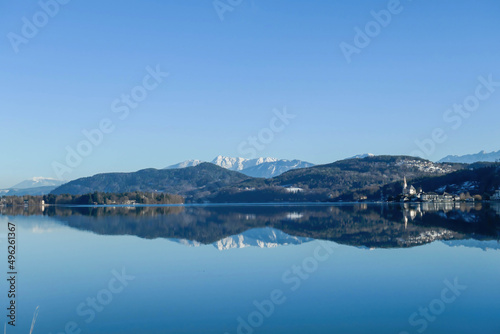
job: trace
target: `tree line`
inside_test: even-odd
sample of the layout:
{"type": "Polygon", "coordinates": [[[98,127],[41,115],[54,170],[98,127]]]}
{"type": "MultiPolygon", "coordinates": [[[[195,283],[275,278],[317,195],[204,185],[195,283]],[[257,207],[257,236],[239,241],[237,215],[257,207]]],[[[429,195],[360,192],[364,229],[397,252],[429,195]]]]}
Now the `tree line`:
{"type": "Polygon", "coordinates": [[[154,192],[137,192],[111,193],[95,192],[90,194],[78,195],[72,195],[68,194],[56,195],[52,194],[40,196],[33,196],[29,195],[21,196],[3,196],[0,200],[0,204],[7,206],[37,206],[43,203],[47,205],[120,205],[143,204],[149,205],[164,204],[183,204],[184,200],[183,196],[170,194],[154,192]]]}

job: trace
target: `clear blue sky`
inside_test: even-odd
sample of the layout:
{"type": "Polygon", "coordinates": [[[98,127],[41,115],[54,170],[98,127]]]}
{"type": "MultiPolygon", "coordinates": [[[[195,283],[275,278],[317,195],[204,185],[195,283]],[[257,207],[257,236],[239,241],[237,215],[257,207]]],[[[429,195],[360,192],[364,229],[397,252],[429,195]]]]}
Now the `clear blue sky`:
{"type": "Polygon", "coordinates": [[[149,167],[160,168],[187,159],[212,160],[217,154],[241,156],[240,144],[269,126],[274,116],[273,109],[286,107],[296,117],[260,151],[259,155],[326,163],[361,153],[388,154],[409,154],[418,149],[414,141],[429,138],[434,128],[442,128],[447,136],[427,158],[436,160],[448,154],[465,154],[499,149],[500,86],[455,130],[456,122],[444,122],[443,116],[448,108],[474,94],[480,75],[500,82],[500,4],[497,0],[439,1],[423,0],[401,1],[401,13],[392,15],[392,20],[347,62],[339,46],[343,41],[354,46],[355,26],[363,29],[373,18],[369,12],[387,9],[388,1],[334,1],[244,0],[220,19],[210,0],[118,1],[73,0],[59,8],[59,12],[40,28],[37,35],[20,44],[16,53],[8,36],[12,32],[22,37],[23,17],[44,24],[38,1],[6,1],[0,3],[1,128],[2,156],[0,166],[0,189],[34,176],[56,177],[52,162],[65,163],[67,146],[74,147],[83,140],[82,130],[96,128],[102,119],[109,118],[115,127],[80,165],[64,175],[68,179],[113,171],[132,171],[149,167]],[[148,66],[157,66],[170,75],[122,120],[112,110],[111,103],[142,83],[148,66]]]}

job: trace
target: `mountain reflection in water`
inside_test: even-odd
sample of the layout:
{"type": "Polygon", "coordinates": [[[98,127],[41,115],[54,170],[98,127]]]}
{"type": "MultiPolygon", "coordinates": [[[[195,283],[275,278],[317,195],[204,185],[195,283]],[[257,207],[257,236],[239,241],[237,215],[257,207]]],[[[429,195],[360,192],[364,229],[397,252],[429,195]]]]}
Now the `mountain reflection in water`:
{"type": "Polygon", "coordinates": [[[282,205],[180,206],[86,207],[3,207],[0,212],[4,215],[39,215],[50,216],[62,224],[78,229],[104,235],[132,235],[147,239],[160,238],[169,238],[190,246],[205,244],[212,244],[219,249],[239,248],[248,246],[269,247],[306,242],[315,239],[329,240],[342,244],[375,248],[410,247],[429,243],[436,240],[498,240],[500,233],[500,203],[440,203],[402,204],[360,204],[325,205],[282,205]]]}

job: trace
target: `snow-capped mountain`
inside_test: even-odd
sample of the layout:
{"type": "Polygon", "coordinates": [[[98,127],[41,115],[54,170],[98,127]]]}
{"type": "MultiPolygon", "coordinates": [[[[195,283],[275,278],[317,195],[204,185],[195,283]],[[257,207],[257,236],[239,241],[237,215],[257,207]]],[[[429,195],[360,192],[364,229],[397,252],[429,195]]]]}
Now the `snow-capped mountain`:
{"type": "MultiPolygon", "coordinates": [[[[230,170],[237,171],[249,176],[255,177],[270,178],[281,174],[292,169],[309,167],[314,166],[314,164],[298,160],[293,160],[279,159],[267,157],[263,157],[254,159],[247,159],[239,157],[228,157],[220,155],[210,162],[216,165],[230,170]]],[[[168,167],[165,169],[182,168],[195,166],[203,162],[199,160],[188,160],[168,167]]]]}
{"type": "Polygon", "coordinates": [[[231,170],[238,171],[242,171],[248,168],[252,167],[257,166],[264,163],[275,163],[279,159],[266,157],[267,158],[247,159],[239,157],[236,158],[219,155],[212,161],[212,163],[224,168],[231,170]]]}
{"type": "Polygon", "coordinates": [[[53,190],[59,186],[67,182],[68,181],[62,181],[57,179],[41,177],[34,177],[34,178],[27,180],[21,182],[8,189],[0,190],[0,195],[11,196],[17,196],[30,195],[35,196],[48,194],[53,190]]]}
{"type": "Polygon", "coordinates": [[[299,160],[280,160],[275,162],[265,162],[255,166],[247,168],[241,171],[243,173],[249,176],[265,178],[269,178],[280,175],[292,169],[305,168],[315,166],[313,164],[299,160]]]}
{"type": "Polygon", "coordinates": [[[62,181],[57,179],[41,177],[33,177],[32,179],[26,180],[19,183],[11,187],[10,189],[24,189],[40,187],[54,186],[58,186],[63,184],[67,182],[66,181],[62,181]]]}
{"type": "Polygon", "coordinates": [[[176,164],[167,167],[164,169],[176,169],[180,168],[193,167],[203,163],[203,161],[199,160],[186,160],[186,161],[176,164]]]}
{"type": "Polygon", "coordinates": [[[499,151],[487,153],[484,150],[475,154],[471,154],[460,156],[454,155],[450,155],[438,161],[440,163],[464,163],[487,162],[495,162],[500,160],[500,149],[499,151]]]}
{"type": "Polygon", "coordinates": [[[253,247],[268,248],[273,248],[285,245],[296,245],[308,242],[315,240],[314,239],[291,236],[277,229],[266,227],[268,228],[257,228],[249,230],[238,235],[227,237],[213,244],[218,250],[225,250],[237,248],[253,247]]]}
{"type": "MultiPolygon", "coordinates": [[[[251,229],[237,235],[227,237],[212,244],[216,248],[222,251],[223,250],[251,247],[268,248],[275,248],[280,246],[293,245],[298,245],[315,240],[310,238],[297,237],[289,235],[277,229],[267,227],[265,228],[259,228],[251,229]]],[[[183,239],[170,239],[170,240],[188,247],[197,247],[204,246],[200,242],[183,239]]]]}

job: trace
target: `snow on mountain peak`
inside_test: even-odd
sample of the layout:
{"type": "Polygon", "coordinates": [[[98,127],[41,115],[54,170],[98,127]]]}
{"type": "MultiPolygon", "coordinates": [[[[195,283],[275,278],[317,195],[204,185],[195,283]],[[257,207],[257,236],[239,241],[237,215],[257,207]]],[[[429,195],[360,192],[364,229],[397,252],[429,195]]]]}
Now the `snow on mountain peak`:
{"type": "Polygon", "coordinates": [[[31,180],[35,182],[41,182],[45,180],[50,181],[57,181],[57,180],[53,178],[37,177],[33,177],[31,180]]]}
{"type": "MultiPolygon", "coordinates": [[[[263,228],[256,228],[248,230],[239,234],[226,237],[213,243],[211,245],[221,251],[226,250],[250,247],[267,248],[275,248],[280,246],[297,245],[313,241],[314,239],[289,235],[280,230],[269,227],[263,228]]],[[[170,239],[171,241],[190,247],[199,247],[204,245],[199,242],[183,239],[170,239]]]]}
{"type": "Polygon", "coordinates": [[[21,182],[10,188],[13,189],[24,189],[40,187],[54,186],[58,186],[61,185],[67,181],[62,181],[57,179],[44,177],[33,177],[33,178],[21,182]]]}
{"type": "Polygon", "coordinates": [[[252,229],[237,235],[227,237],[214,243],[213,246],[219,250],[224,250],[249,247],[270,248],[275,248],[284,245],[296,245],[312,241],[314,239],[292,236],[273,228],[267,227],[265,228],[258,228],[252,229]]]}
{"type": "Polygon", "coordinates": [[[271,157],[263,158],[262,157],[257,159],[257,164],[256,162],[257,166],[259,164],[271,162],[276,162],[279,160],[276,158],[269,158],[271,157]]]}
{"type": "Polygon", "coordinates": [[[248,168],[260,165],[260,164],[280,161],[275,158],[266,157],[266,158],[262,157],[254,159],[247,159],[240,157],[229,157],[218,155],[212,162],[212,163],[224,168],[236,171],[241,171],[248,168]]]}
{"type": "Polygon", "coordinates": [[[239,171],[245,168],[245,163],[249,160],[240,157],[236,157],[236,158],[219,155],[213,161],[212,159],[212,163],[227,169],[239,171]]]}
{"type": "Polygon", "coordinates": [[[171,165],[165,168],[166,169],[175,169],[179,168],[194,167],[204,162],[200,160],[187,160],[177,164],[171,165]]]}
{"type": "MultiPolygon", "coordinates": [[[[314,165],[313,164],[299,160],[288,160],[269,157],[262,157],[254,159],[247,159],[240,157],[230,157],[219,155],[211,161],[211,163],[223,168],[235,171],[238,171],[249,176],[256,177],[262,177],[267,178],[279,175],[291,169],[310,167],[314,165]]],[[[204,162],[203,161],[197,160],[189,160],[164,168],[166,169],[172,169],[190,167],[196,166],[204,162]]]]}
{"type": "Polygon", "coordinates": [[[375,155],[370,153],[367,153],[365,154],[356,155],[354,156],[347,159],[361,159],[369,157],[374,157],[375,155]]]}

